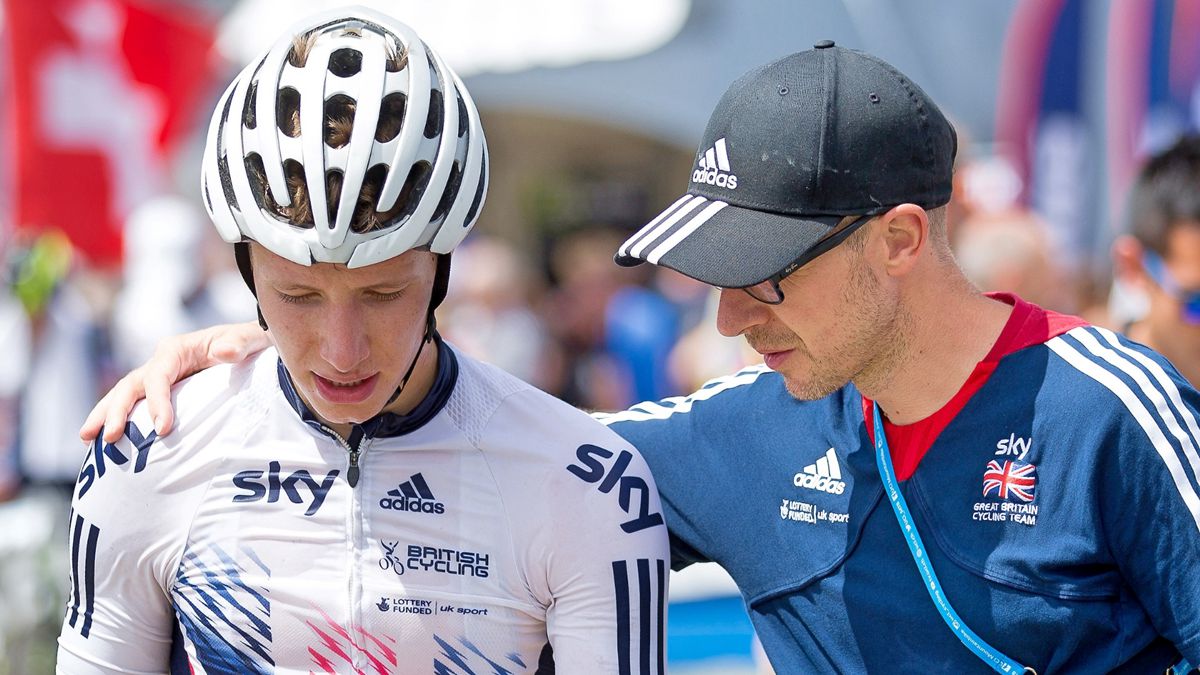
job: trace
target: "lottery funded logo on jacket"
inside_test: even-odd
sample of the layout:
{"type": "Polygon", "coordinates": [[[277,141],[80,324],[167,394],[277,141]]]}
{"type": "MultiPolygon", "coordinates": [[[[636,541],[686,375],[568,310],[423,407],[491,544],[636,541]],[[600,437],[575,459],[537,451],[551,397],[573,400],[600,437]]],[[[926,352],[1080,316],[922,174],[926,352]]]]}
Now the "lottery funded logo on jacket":
{"type": "Polygon", "coordinates": [[[1032,438],[1020,438],[1013,434],[997,443],[995,455],[1001,458],[988,461],[982,477],[982,495],[985,499],[974,504],[972,520],[984,522],[1014,522],[1029,526],[1036,525],[1038,509],[1035,500],[1037,485],[1037,465],[1025,461],[1032,446],[1032,438]]]}

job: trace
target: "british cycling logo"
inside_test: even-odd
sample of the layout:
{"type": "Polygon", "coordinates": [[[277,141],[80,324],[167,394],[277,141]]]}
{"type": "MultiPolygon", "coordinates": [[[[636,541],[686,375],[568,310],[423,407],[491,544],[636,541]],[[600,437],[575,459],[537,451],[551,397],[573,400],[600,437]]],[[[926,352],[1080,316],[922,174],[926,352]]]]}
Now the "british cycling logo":
{"type": "Polygon", "coordinates": [[[379,500],[379,505],[384,509],[415,513],[422,513],[443,514],[445,510],[445,504],[437,500],[422,474],[418,472],[410,477],[410,479],[399,484],[397,488],[388,491],[386,496],[379,500]]]}
{"type": "Polygon", "coordinates": [[[301,487],[306,488],[310,498],[309,505],[304,514],[311,517],[319,510],[339,473],[336,469],[330,472],[319,482],[304,468],[291,473],[285,478],[281,478],[281,466],[279,462],[271,461],[266,472],[259,470],[249,470],[240,472],[233,477],[232,481],[235,486],[247,492],[233,496],[232,502],[245,503],[266,500],[267,504],[280,501],[281,495],[286,495],[289,501],[296,504],[303,504],[305,500],[301,493],[301,487]]]}
{"type": "Polygon", "coordinates": [[[383,553],[378,566],[383,570],[390,570],[400,577],[407,571],[426,571],[457,576],[469,576],[477,578],[488,578],[490,574],[490,555],[476,552],[415,544],[408,544],[402,548],[399,541],[378,540],[383,553]]]}
{"type": "Polygon", "coordinates": [[[638,531],[663,524],[664,520],[660,513],[651,513],[650,500],[651,494],[647,482],[639,476],[624,474],[634,455],[623,449],[609,467],[601,461],[614,457],[614,452],[598,446],[586,444],[578,448],[576,454],[579,463],[566,466],[569,472],[588,483],[598,484],[597,489],[606,495],[619,485],[618,502],[620,507],[634,518],[619,525],[623,531],[631,534],[638,531]],[[634,497],[636,492],[638,498],[635,504],[634,497]]]}

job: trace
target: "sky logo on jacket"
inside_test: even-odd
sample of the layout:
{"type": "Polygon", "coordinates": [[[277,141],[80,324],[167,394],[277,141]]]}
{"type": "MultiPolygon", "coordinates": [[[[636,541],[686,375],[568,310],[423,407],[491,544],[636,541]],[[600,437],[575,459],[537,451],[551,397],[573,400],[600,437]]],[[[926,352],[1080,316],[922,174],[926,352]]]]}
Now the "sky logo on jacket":
{"type": "Polygon", "coordinates": [[[445,510],[444,504],[438,501],[420,472],[412,475],[410,479],[399,484],[397,488],[388,491],[386,496],[380,499],[379,503],[382,508],[386,509],[406,512],[443,514],[445,510]]]}
{"type": "Polygon", "coordinates": [[[264,472],[260,470],[249,470],[240,472],[233,477],[233,484],[247,493],[234,496],[232,501],[237,503],[256,502],[265,499],[268,504],[280,501],[281,495],[285,495],[294,504],[304,504],[307,498],[309,505],[303,515],[312,516],[319,510],[339,473],[336,469],[329,472],[320,483],[304,468],[293,472],[285,478],[281,478],[281,464],[273,460],[269,465],[263,482],[264,472]],[[307,495],[301,495],[301,488],[307,488],[307,495]]]}

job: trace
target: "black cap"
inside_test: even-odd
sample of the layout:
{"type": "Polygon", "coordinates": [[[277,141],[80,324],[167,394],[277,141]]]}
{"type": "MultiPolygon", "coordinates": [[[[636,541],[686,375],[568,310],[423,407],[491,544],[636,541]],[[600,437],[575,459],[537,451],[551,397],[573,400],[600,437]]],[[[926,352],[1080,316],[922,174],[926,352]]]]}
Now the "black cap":
{"type": "Polygon", "coordinates": [[[949,202],[957,140],[953,128],[928,95],[889,64],[869,54],[836,46],[828,40],[817,43],[814,49],[796,53],[745,74],[728,89],[710,117],[686,194],[622,245],[615,258],[618,264],[631,267],[645,261],[662,265],[712,285],[735,289],[760,283],[802,259],[845,216],[879,213],[904,202],[931,209],[949,202]]]}

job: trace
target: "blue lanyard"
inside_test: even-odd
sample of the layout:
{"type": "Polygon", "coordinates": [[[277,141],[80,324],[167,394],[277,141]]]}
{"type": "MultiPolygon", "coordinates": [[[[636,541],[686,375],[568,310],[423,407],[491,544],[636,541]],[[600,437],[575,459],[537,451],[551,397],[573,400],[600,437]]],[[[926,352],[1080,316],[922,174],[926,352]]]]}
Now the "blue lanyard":
{"type": "Polygon", "coordinates": [[[1036,671],[1026,667],[995,649],[976,635],[960,618],[949,603],[933,570],[916,527],[911,517],[894,472],[878,403],[873,405],[875,447],[877,464],[885,486],[885,490],[926,587],[936,607],[943,619],[963,645],[1000,674],[1031,673],[1036,675],[1036,671]]]}

